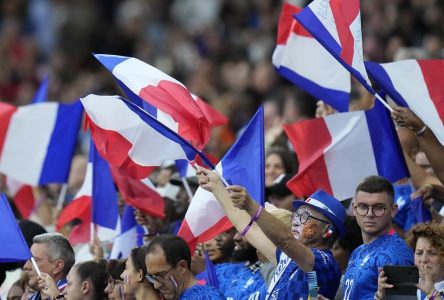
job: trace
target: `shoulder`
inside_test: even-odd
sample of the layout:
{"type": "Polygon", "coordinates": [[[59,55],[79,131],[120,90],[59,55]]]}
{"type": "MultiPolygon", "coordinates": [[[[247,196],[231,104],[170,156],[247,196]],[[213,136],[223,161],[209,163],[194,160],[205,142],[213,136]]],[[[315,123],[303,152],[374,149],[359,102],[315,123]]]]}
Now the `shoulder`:
{"type": "Polygon", "coordinates": [[[211,286],[207,285],[203,285],[195,284],[194,286],[185,291],[179,299],[184,300],[190,299],[191,300],[209,300],[214,299],[216,300],[221,299],[225,299],[221,292],[215,288],[211,286]]]}
{"type": "Polygon", "coordinates": [[[395,234],[385,238],[383,242],[375,249],[377,256],[378,265],[385,264],[407,264],[405,265],[413,264],[413,251],[399,235],[395,234]]]}

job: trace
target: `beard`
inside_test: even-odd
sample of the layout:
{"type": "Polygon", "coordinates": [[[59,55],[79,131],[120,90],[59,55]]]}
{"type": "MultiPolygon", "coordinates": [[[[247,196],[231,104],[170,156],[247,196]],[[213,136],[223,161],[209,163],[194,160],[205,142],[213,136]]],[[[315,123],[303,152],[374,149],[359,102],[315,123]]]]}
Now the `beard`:
{"type": "Polygon", "coordinates": [[[235,262],[246,262],[244,261],[254,262],[258,260],[256,249],[249,244],[245,247],[244,245],[241,249],[233,251],[232,258],[235,262]]]}

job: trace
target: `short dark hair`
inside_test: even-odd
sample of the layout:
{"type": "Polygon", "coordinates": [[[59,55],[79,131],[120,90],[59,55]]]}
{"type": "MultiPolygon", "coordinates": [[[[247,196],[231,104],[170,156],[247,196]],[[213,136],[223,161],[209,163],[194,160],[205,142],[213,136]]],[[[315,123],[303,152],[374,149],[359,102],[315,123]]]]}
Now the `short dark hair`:
{"type": "Polygon", "coordinates": [[[164,252],[167,261],[171,266],[175,266],[180,260],[186,260],[189,270],[191,265],[191,253],[189,248],[186,242],[181,238],[177,236],[167,234],[163,234],[155,237],[150,243],[147,250],[147,254],[154,252],[156,247],[160,247],[164,252]]]}
{"type": "Polygon", "coordinates": [[[266,159],[267,157],[273,154],[278,155],[281,160],[283,164],[285,171],[286,174],[292,174],[297,172],[298,168],[298,161],[296,155],[285,148],[284,147],[274,146],[269,149],[266,154],[266,159]]]}
{"type": "Polygon", "coordinates": [[[145,255],[146,257],[148,247],[147,246],[143,246],[141,247],[137,247],[132,249],[130,255],[131,258],[134,265],[137,270],[142,270],[143,276],[147,275],[147,268],[145,262],[145,255]]]}
{"type": "Polygon", "coordinates": [[[91,282],[94,291],[95,299],[108,299],[107,295],[104,291],[107,285],[108,275],[107,276],[106,265],[107,265],[106,260],[100,259],[102,260],[94,261],[93,260],[80,263],[76,265],[76,272],[78,277],[81,282],[87,280],[91,282]]]}
{"type": "Polygon", "coordinates": [[[383,177],[374,175],[375,176],[368,176],[357,186],[355,194],[356,194],[360,191],[368,193],[378,193],[385,192],[388,196],[391,203],[395,202],[394,201],[394,189],[392,185],[388,180],[383,177]]]}
{"type": "Polygon", "coordinates": [[[121,279],[121,275],[124,271],[125,269],[126,259],[111,259],[107,262],[106,269],[107,273],[110,278],[114,280],[119,280],[121,279]]]}

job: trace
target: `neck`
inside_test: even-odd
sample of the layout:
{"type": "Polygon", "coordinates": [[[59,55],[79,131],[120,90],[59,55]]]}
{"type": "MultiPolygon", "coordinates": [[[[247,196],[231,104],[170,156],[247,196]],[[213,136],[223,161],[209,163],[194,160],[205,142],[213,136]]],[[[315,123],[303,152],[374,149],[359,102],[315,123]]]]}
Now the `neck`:
{"type": "Polygon", "coordinates": [[[366,233],[362,231],[361,231],[364,245],[365,244],[368,244],[374,241],[380,237],[388,233],[392,227],[390,223],[386,228],[378,232],[374,233],[366,233]]]}
{"type": "Polygon", "coordinates": [[[191,273],[192,272],[187,272],[187,273],[184,278],[184,285],[183,292],[190,288],[197,283],[197,281],[191,273]]]}
{"type": "Polygon", "coordinates": [[[134,295],[136,299],[136,300],[153,299],[159,299],[159,297],[155,290],[145,284],[140,284],[136,291],[135,291],[134,295]]]}

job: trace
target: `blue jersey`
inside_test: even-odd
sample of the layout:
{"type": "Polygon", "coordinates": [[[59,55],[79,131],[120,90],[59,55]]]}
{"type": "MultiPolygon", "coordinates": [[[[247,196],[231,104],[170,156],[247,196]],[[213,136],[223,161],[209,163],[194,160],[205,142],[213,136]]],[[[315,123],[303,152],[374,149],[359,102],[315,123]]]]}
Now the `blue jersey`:
{"type": "Polygon", "coordinates": [[[407,245],[403,239],[396,234],[390,235],[385,234],[371,243],[362,245],[354,250],[350,258],[343,281],[344,300],[373,299],[377,289],[378,268],[381,268],[385,265],[413,265],[413,252],[407,245]]]}
{"type": "Polygon", "coordinates": [[[252,265],[244,264],[241,269],[236,265],[234,265],[234,269],[233,276],[225,282],[224,287],[225,288],[221,288],[227,300],[248,299],[251,295],[257,291],[266,289],[266,284],[260,272],[259,272],[261,264],[257,263],[252,265]],[[255,268],[249,268],[252,266],[258,266],[255,268]]]}
{"type": "MultiPolygon", "coordinates": [[[[298,266],[295,262],[288,257],[285,253],[278,249],[277,252],[277,258],[279,262],[272,280],[267,292],[267,299],[308,299],[308,283],[306,275],[298,266]]],[[[320,288],[318,293],[330,299],[333,299],[339,286],[341,275],[340,269],[330,250],[322,250],[311,248],[315,258],[314,269],[316,272],[318,285],[320,288]]]]}
{"type": "Polygon", "coordinates": [[[226,298],[220,293],[220,291],[213,287],[208,285],[203,285],[195,284],[190,288],[185,291],[178,299],[181,300],[222,300],[226,298]]]}

